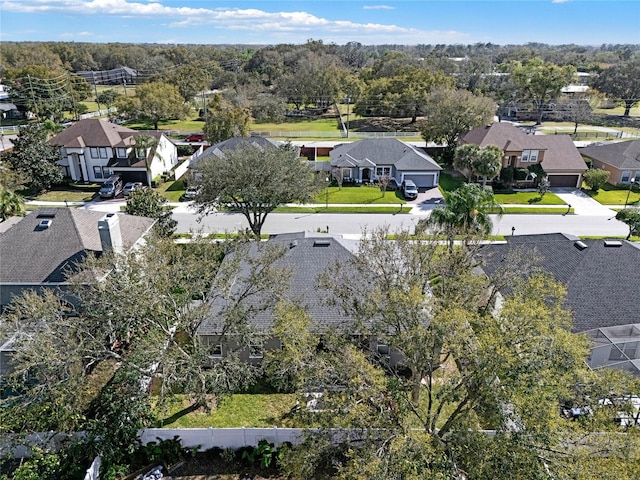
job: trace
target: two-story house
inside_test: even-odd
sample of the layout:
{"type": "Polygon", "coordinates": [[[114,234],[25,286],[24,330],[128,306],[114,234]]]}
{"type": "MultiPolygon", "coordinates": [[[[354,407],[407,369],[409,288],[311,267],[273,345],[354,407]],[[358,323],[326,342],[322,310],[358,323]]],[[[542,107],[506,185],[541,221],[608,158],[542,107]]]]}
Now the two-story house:
{"type": "Polygon", "coordinates": [[[178,162],[177,148],[162,132],[144,133],[98,119],[86,119],[75,123],[50,139],[47,143],[60,147],[61,159],[59,163],[65,176],[79,182],[102,182],[114,174],[120,174],[125,182],[134,181],[150,185],[153,178],[171,170],[178,162]],[[142,136],[149,136],[144,147],[139,140],[136,147],[136,139],[142,136]]]}
{"type": "Polygon", "coordinates": [[[465,134],[460,139],[459,144],[473,144],[481,146],[496,145],[504,151],[503,167],[526,168],[532,165],[539,164],[547,175],[552,187],[567,187],[580,188],[582,181],[582,175],[588,168],[569,135],[531,135],[509,123],[499,122],[473,129],[465,134]]]}

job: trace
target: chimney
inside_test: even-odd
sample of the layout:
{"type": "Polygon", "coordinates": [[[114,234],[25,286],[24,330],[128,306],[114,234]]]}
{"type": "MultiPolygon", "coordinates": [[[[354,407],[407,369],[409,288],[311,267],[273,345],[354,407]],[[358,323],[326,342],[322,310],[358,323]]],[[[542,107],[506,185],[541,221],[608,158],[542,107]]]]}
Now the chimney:
{"type": "Polygon", "coordinates": [[[118,216],[114,213],[109,213],[98,221],[98,227],[101,243],[103,253],[107,253],[112,251],[116,253],[123,253],[124,249],[118,216]]]}

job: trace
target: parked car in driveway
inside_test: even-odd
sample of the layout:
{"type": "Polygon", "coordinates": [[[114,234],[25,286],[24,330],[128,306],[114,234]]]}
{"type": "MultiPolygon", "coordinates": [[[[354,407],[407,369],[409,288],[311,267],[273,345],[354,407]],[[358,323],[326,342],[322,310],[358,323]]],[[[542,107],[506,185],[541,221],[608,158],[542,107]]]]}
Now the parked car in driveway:
{"type": "Polygon", "coordinates": [[[416,184],[411,180],[406,180],[402,182],[402,191],[403,195],[406,200],[413,200],[417,198],[418,194],[418,190],[416,184]]]}
{"type": "Polygon", "coordinates": [[[102,198],[114,198],[119,195],[123,188],[123,183],[121,177],[118,175],[111,175],[103,184],[99,191],[99,196],[102,198]]]}
{"type": "Polygon", "coordinates": [[[190,142],[204,142],[206,139],[204,134],[199,133],[197,134],[192,134],[188,135],[185,139],[185,141],[190,142]]]}
{"type": "Polygon", "coordinates": [[[124,185],[123,192],[123,196],[127,197],[128,196],[134,191],[142,188],[143,186],[144,185],[140,182],[129,182],[124,185]]]}
{"type": "Polygon", "coordinates": [[[188,186],[187,188],[184,195],[184,199],[187,200],[191,200],[195,198],[200,191],[201,191],[202,187],[198,185],[188,186]]]}

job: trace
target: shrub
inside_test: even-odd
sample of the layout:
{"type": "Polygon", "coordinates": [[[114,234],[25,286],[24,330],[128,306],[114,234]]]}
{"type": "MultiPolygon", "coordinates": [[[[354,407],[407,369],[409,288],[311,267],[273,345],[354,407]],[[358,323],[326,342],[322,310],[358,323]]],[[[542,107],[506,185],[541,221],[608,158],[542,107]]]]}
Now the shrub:
{"type": "Polygon", "coordinates": [[[591,169],[583,174],[584,181],[586,185],[590,187],[592,191],[597,191],[604,186],[607,182],[611,173],[603,169],[591,169]]]}

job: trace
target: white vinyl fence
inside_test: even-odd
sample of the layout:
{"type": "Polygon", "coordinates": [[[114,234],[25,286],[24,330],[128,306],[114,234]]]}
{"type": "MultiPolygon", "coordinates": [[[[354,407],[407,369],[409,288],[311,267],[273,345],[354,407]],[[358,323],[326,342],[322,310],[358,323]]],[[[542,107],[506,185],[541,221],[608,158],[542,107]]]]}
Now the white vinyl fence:
{"type": "Polygon", "coordinates": [[[178,180],[186,173],[192,162],[202,154],[204,150],[204,146],[202,144],[190,157],[178,165],[173,169],[175,179],[178,180]]]}
{"type": "Polygon", "coordinates": [[[247,446],[257,446],[260,440],[265,440],[278,446],[286,442],[293,444],[301,443],[303,429],[275,427],[271,428],[186,428],[182,429],[150,428],[142,430],[140,436],[140,440],[142,444],[163,440],[172,439],[177,435],[180,439],[183,447],[188,448],[198,447],[200,451],[205,451],[215,447],[236,449],[247,446]]]}

